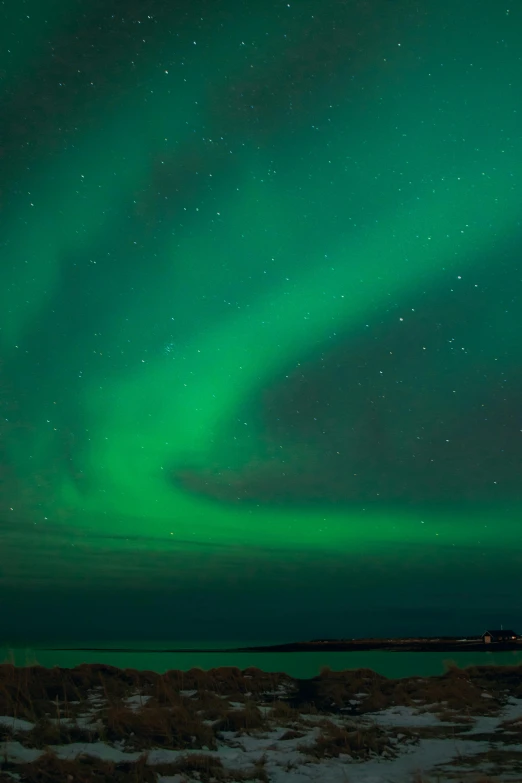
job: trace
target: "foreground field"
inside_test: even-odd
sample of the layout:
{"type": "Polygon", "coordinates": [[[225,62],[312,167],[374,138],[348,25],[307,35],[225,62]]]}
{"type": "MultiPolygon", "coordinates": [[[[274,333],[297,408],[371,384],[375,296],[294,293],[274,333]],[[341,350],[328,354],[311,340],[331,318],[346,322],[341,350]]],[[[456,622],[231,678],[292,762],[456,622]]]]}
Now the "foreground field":
{"type": "Polygon", "coordinates": [[[380,783],[466,781],[522,781],[522,667],[470,667],[463,670],[451,665],[442,676],[391,680],[368,669],[335,672],[325,668],[315,679],[299,680],[282,673],[269,674],[257,669],[222,668],[209,670],[171,671],[161,674],[90,663],[71,669],[15,666],[3,663],[0,667],[0,783],[30,783],[86,783],[90,781],[125,783],[224,783],[248,781],[263,783],[380,783]]]}

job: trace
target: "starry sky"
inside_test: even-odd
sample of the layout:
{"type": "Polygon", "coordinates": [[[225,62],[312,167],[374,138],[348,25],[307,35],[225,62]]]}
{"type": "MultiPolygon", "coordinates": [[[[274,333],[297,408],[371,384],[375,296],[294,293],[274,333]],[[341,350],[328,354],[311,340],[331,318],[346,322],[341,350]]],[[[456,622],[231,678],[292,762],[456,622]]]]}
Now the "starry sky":
{"type": "Polygon", "coordinates": [[[481,633],[486,625],[522,627],[517,600],[522,499],[521,105],[520,101],[522,6],[492,0],[301,0],[297,2],[210,0],[5,0],[0,28],[0,547],[0,587],[6,597],[5,633],[24,638],[204,639],[284,640],[372,635],[481,633]]]}

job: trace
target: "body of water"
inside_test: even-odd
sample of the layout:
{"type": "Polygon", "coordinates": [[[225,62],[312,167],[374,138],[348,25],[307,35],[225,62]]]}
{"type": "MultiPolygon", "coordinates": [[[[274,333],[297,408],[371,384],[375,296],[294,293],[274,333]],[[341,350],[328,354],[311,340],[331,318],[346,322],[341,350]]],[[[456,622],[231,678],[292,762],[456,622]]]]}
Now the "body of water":
{"type": "MultiPolygon", "coordinates": [[[[104,663],[120,668],[154,671],[160,673],[174,669],[186,671],[192,668],[207,670],[218,667],[229,666],[240,668],[255,667],[268,672],[284,672],[296,678],[309,678],[319,674],[321,667],[328,666],[334,670],[369,668],[390,678],[398,678],[410,676],[431,676],[443,673],[445,662],[452,661],[461,667],[469,665],[522,665],[522,651],[496,652],[444,653],[367,651],[363,652],[315,652],[289,653],[167,652],[173,648],[191,648],[206,649],[274,644],[266,641],[260,642],[203,643],[199,642],[151,643],[118,643],[90,642],[73,646],[89,648],[104,648],[104,651],[44,649],[40,646],[28,647],[0,646],[0,661],[13,663],[18,666],[38,664],[49,668],[54,666],[72,668],[83,663],[104,663]]],[[[72,647],[71,643],[54,644],[54,647],[72,647]]]]}

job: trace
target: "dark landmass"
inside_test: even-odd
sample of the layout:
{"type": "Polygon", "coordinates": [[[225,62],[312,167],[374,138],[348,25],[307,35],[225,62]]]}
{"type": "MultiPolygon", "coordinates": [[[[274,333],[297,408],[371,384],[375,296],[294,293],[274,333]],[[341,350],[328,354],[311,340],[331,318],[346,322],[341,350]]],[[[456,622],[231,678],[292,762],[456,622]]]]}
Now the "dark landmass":
{"type": "Polygon", "coordinates": [[[326,640],[316,640],[261,647],[243,648],[240,652],[316,652],[320,651],[335,652],[349,652],[379,650],[393,652],[454,652],[497,651],[522,650],[522,639],[518,639],[511,642],[496,642],[485,644],[480,637],[462,639],[454,637],[441,637],[437,638],[378,639],[326,640]]]}
{"type": "Polygon", "coordinates": [[[522,637],[510,642],[500,642],[484,643],[481,637],[458,638],[454,637],[438,637],[436,638],[413,638],[383,639],[379,638],[351,639],[314,640],[256,647],[203,649],[199,648],[150,649],[140,648],[38,648],[48,650],[97,652],[132,653],[287,653],[312,652],[359,652],[375,650],[395,652],[481,652],[522,651],[522,637]]]}

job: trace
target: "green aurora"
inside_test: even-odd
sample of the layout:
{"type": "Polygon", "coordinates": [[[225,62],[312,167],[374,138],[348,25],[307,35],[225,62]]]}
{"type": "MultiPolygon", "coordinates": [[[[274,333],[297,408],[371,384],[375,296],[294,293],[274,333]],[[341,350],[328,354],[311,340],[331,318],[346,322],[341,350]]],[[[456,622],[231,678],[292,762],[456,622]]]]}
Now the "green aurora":
{"type": "MultiPolygon", "coordinates": [[[[2,166],[2,286],[0,292],[0,345],[6,417],[1,439],[5,478],[1,486],[2,583],[6,589],[135,589],[218,590],[289,596],[297,607],[308,584],[332,599],[349,582],[358,594],[353,609],[380,608],[386,584],[395,614],[424,600],[407,596],[413,580],[434,612],[451,610],[456,569],[467,586],[455,605],[475,611],[486,564],[505,562],[505,594],[509,595],[519,566],[522,418],[520,224],[522,143],[520,99],[522,10],[487,0],[459,3],[379,0],[371,12],[365,3],[328,2],[217,4],[213,11],[196,2],[183,15],[153,2],[114,18],[111,3],[91,5],[86,22],[72,3],[27,3],[28,19],[14,15],[2,46],[5,138],[2,166]]],[[[488,610],[507,601],[500,587],[488,610]]]]}

